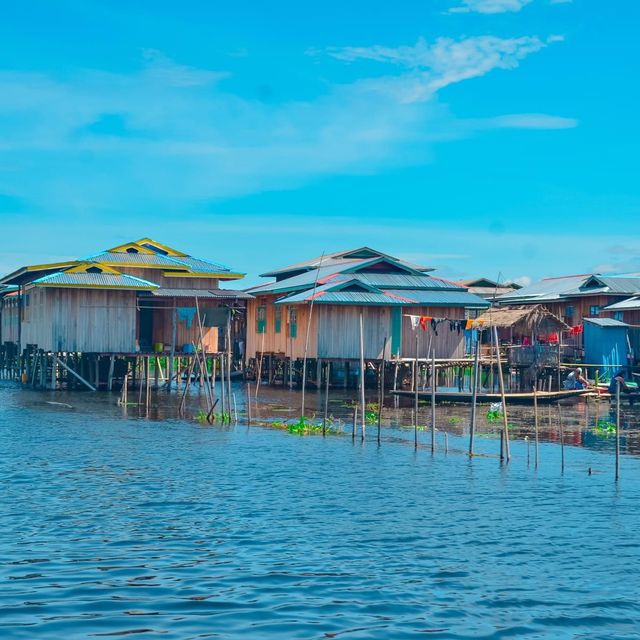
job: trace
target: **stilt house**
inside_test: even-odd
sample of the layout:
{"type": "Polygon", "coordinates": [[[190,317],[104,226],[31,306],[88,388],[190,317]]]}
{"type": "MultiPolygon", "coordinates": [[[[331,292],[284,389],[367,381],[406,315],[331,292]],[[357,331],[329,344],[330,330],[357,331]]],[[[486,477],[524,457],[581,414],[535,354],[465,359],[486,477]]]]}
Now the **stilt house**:
{"type": "Polygon", "coordinates": [[[418,335],[418,357],[426,358],[432,345],[438,358],[464,357],[466,319],[469,310],[484,310],[490,305],[483,298],[469,293],[465,287],[429,274],[431,268],[419,266],[367,247],[334,253],[261,274],[274,280],[248,290],[255,299],[248,301],[247,324],[247,357],[252,358],[270,358],[290,362],[306,357],[319,361],[346,361],[360,359],[360,315],[363,319],[364,358],[369,361],[394,358],[416,358],[416,335],[418,335]],[[422,318],[425,331],[414,329],[417,318],[422,318]]]}
{"type": "Polygon", "coordinates": [[[2,278],[0,285],[12,285],[0,293],[2,317],[0,341],[16,345],[19,352],[28,347],[48,352],[86,353],[131,355],[142,352],[170,353],[191,352],[194,344],[201,345],[200,326],[197,317],[197,308],[202,322],[202,338],[207,352],[217,352],[223,345],[223,337],[229,327],[237,348],[241,350],[244,304],[249,295],[241,291],[221,289],[220,282],[241,279],[243,274],[211,261],[194,257],[148,238],[123,244],[87,257],[54,263],[25,266],[2,278]]]}

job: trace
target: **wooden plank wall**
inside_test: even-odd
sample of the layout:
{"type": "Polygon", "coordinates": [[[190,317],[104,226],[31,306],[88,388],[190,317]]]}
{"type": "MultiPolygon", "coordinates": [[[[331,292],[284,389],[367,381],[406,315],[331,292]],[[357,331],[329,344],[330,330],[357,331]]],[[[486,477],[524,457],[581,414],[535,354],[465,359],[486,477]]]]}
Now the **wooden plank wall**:
{"type": "MultiPolygon", "coordinates": [[[[163,343],[165,351],[170,350],[172,341],[173,323],[173,315],[176,311],[172,308],[158,308],[153,310],[153,343],[163,343]]],[[[190,328],[187,321],[177,318],[176,331],[176,351],[181,351],[184,345],[200,345],[200,335],[197,317],[194,315],[190,328]]],[[[210,353],[218,351],[219,330],[215,327],[203,327],[203,334],[206,351],[210,353]]],[[[192,307],[191,303],[177,301],[177,307],[192,307]]],[[[172,299],[169,304],[173,305],[172,299]]]]}
{"type": "Polygon", "coordinates": [[[19,309],[17,296],[4,297],[1,302],[2,308],[0,316],[0,340],[2,343],[7,342],[13,342],[17,344],[19,336],[19,309]]]}
{"type": "MultiPolygon", "coordinates": [[[[308,305],[295,305],[297,312],[297,335],[294,339],[289,337],[289,319],[288,306],[284,304],[281,314],[281,333],[275,333],[275,301],[278,296],[261,296],[258,300],[247,300],[247,340],[246,353],[248,358],[253,358],[260,354],[264,344],[264,353],[278,354],[296,359],[304,357],[304,350],[307,327],[310,311],[308,305]],[[263,334],[257,332],[256,321],[256,308],[261,305],[266,305],[266,331],[263,339],[263,334]]],[[[317,358],[317,334],[318,318],[317,311],[320,305],[314,305],[311,321],[309,340],[308,358],[317,358]]]]}
{"type": "Polygon", "coordinates": [[[136,293],[131,291],[61,288],[32,287],[26,291],[30,296],[28,308],[26,306],[22,330],[22,344],[37,344],[39,348],[56,351],[92,352],[135,352],[136,326],[136,293]]]}
{"type": "Polygon", "coordinates": [[[431,327],[424,331],[419,327],[414,331],[411,325],[411,320],[408,315],[430,316],[438,318],[445,318],[455,320],[464,320],[464,308],[407,307],[402,309],[402,346],[401,357],[410,358],[415,358],[416,348],[416,332],[419,332],[419,358],[428,358],[429,341],[432,337],[432,345],[435,350],[435,358],[462,358],[465,354],[465,338],[463,330],[459,335],[456,331],[450,331],[449,323],[445,322],[439,325],[437,337],[431,327]]]}
{"type": "MultiPolygon", "coordinates": [[[[318,348],[317,357],[322,358],[349,359],[360,359],[360,314],[363,313],[363,324],[364,354],[366,359],[381,359],[385,337],[390,339],[391,333],[391,307],[338,305],[317,305],[318,323],[318,348]]],[[[390,343],[386,353],[390,354],[390,343]]]]}

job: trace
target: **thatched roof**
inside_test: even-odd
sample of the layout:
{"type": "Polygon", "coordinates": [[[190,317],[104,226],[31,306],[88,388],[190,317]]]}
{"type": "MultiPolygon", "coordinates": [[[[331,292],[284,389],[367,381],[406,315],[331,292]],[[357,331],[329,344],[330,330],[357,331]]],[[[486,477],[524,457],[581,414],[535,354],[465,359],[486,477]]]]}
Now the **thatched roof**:
{"type": "Polygon", "coordinates": [[[559,318],[541,305],[526,306],[491,308],[474,321],[474,328],[488,329],[494,326],[498,328],[510,328],[516,333],[524,335],[542,335],[567,330],[571,328],[559,318]]]}

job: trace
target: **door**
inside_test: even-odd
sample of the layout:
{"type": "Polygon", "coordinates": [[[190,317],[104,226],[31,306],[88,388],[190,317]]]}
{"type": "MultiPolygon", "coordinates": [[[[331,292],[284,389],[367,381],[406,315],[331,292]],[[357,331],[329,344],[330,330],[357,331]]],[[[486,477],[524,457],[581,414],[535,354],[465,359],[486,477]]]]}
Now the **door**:
{"type": "Polygon", "coordinates": [[[141,351],[152,351],[153,343],[153,309],[149,308],[140,308],[139,313],[139,332],[138,341],[141,351]]]}

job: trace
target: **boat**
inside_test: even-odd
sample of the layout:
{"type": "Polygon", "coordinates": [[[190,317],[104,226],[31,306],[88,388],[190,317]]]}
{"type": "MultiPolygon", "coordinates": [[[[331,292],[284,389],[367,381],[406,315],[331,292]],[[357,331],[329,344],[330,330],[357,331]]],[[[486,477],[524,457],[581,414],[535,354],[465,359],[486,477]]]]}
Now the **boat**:
{"type": "MultiPolygon", "coordinates": [[[[578,389],[580,390],[540,391],[536,393],[538,404],[549,404],[554,402],[582,397],[593,392],[588,389],[578,389]]],[[[474,400],[471,392],[436,391],[435,396],[436,403],[470,403],[474,400]]],[[[523,392],[521,393],[505,393],[505,399],[508,404],[521,404],[534,405],[534,392],[523,392]]],[[[498,403],[502,401],[501,393],[477,393],[477,403],[498,403]]],[[[390,392],[394,395],[401,397],[415,398],[415,391],[400,390],[390,392]]],[[[431,400],[431,390],[417,392],[419,400],[431,400]]]]}

